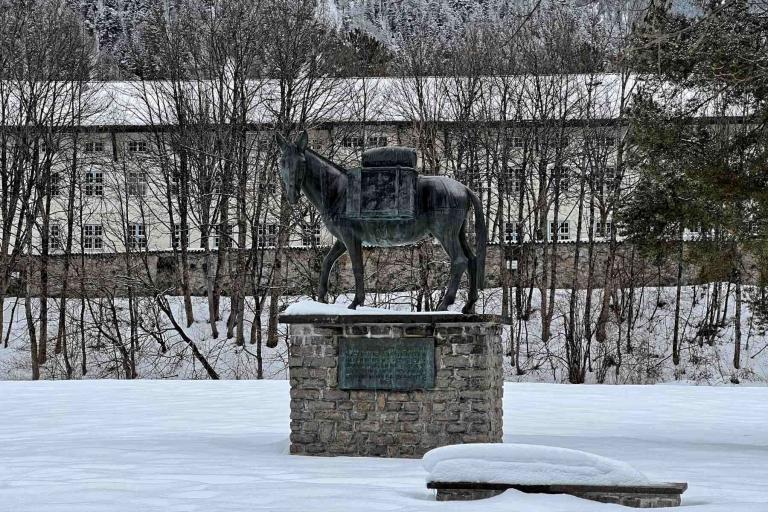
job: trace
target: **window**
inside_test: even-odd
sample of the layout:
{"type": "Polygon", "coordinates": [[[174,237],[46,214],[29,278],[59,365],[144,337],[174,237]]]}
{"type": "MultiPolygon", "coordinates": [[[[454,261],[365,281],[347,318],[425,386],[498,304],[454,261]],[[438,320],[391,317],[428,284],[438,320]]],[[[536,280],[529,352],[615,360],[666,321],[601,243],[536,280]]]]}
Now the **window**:
{"type": "Polygon", "coordinates": [[[514,136],[513,138],[512,136],[512,147],[516,149],[521,149],[525,147],[525,139],[522,137],[518,136],[514,136]]]}
{"type": "Polygon", "coordinates": [[[353,148],[361,148],[365,145],[365,141],[363,137],[359,136],[349,136],[343,138],[342,143],[342,147],[353,148]]]}
{"type": "Polygon", "coordinates": [[[480,171],[477,167],[471,167],[464,170],[465,179],[465,185],[478,195],[482,195],[484,188],[484,184],[482,175],[480,171]]]}
{"type": "MultiPolygon", "coordinates": [[[[182,233],[181,224],[175,224],[173,229],[173,233],[171,235],[171,241],[173,249],[181,249],[183,240],[181,235],[182,233]]],[[[189,228],[185,229],[186,235],[186,242],[188,245],[190,241],[189,238],[189,228]]]]}
{"type": "Polygon", "coordinates": [[[91,251],[103,249],[103,228],[101,224],[87,224],[83,226],[83,249],[91,251]]]}
{"type": "MultiPolygon", "coordinates": [[[[221,243],[221,232],[222,228],[219,224],[214,227],[214,248],[219,248],[221,243]]],[[[225,228],[225,236],[227,240],[226,248],[232,246],[231,242],[234,231],[234,225],[229,224],[225,228]]]]}
{"type": "Polygon", "coordinates": [[[49,227],[49,235],[48,239],[49,249],[54,250],[59,250],[63,248],[60,225],[56,224],[50,224],[49,227]]]}
{"type": "Polygon", "coordinates": [[[141,223],[128,223],[128,247],[133,250],[145,249],[147,246],[147,241],[145,225],[141,223]]]}
{"type": "Polygon", "coordinates": [[[693,225],[686,228],[687,233],[689,239],[695,240],[699,240],[707,237],[709,233],[707,229],[701,224],[693,225]]]}
{"type": "Polygon", "coordinates": [[[256,135],[256,145],[259,151],[265,152],[270,150],[274,141],[273,137],[269,135],[256,135]]]}
{"type": "Polygon", "coordinates": [[[505,226],[505,243],[510,244],[514,244],[518,242],[518,222],[508,222],[505,226]]]}
{"type": "Polygon", "coordinates": [[[596,223],[595,236],[608,238],[611,237],[612,229],[612,222],[610,221],[604,222],[606,223],[598,222],[596,223]]]}
{"type": "Polygon", "coordinates": [[[596,144],[600,147],[608,148],[615,147],[616,143],[615,137],[609,136],[596,136],[596,144]]]}
{"type": "Polygon", "coordinates": [[[604,174],[606,183],[611,184],[613,184],[617,177],[617,172],[616,167],[610,166],[609,166],[605,168],[604,174]]]}
{"type": "Polygon", "coordinates": [[[48,190],[50,196],[56,196],[60,194],[61,184],[62,179],[61,178],[61,174],[58,172],[52,172],[49,177],[48,190]]]}
{"type": "Polygon", "coordinates": [[[570,185],[570,176],[571,172],[570,168],[562,166],[553,168],[553,180],[560,180],[554,182],[557,183],[560,193],[567,191],[570,185]]]}
{"type": "Polygon", "coordinates": [[[557,241],[568,240],[570,239],[570,228],[569,221],[563,221],[559,223],[559,227],[557,227],[555,222],[550,222],[550,239],[555,240],[554,236],[555,232],[557,236],[557,241]]]}
{"type": "Polygon", "coordinates": [[[505,180],[505,184],[507,193],[517,195],[520,191],[523,184],[523,174],[521,168],[516,168],[508,167],[505,172],[506,173],[505,180]]]}
{"type": "Polygon", "coordinates": [[[86,172],[85,177],[85,196],[103,196],[103,173],[100,171],[91,170],[86,172]]]}
{"type": "Polygon", "coordinates": [[[146,173],[142,172],[129,172],[127,179],[127,191],[129,196],[145,196],[147,189],[147,184],[146,173]]]}
{"type": "Polygon", "coordinates": [[[174,224],[173,229],[171,236],[172,249],[179,249],[181,246],[181,226],[177,224],[174,224]]]}
{"type": "Polygon", "coordinates": [[[276,247],[277,245],[277,224],[259,224],[257,228],[257,244],[259,248],[276,247]]]}
{"type": "Polygon", "coordinates": [[[173,196],[178,196],[180,189],[180,172],[177,170],[173,170],[170,177],[170,194],[173,196]]]}
{"type": "Polygon", "coordinates": [[[370,137],[369,138],[369,146],[374,147],[380,147],[387,146],[388,144],[388,138],[385,136],[372,136],[370,137]]]}
{"type": "Polygon", "coordinates": [[[143,140],[132,140],[127,142],[127,146],[128,152],[133,153],[142,153],[147,152],[148,149],[147,142],[143,140]]]}
{"type": "Polygon", "coordinates": [[[100,153],[104,152],[104,141],[85,141],[83,148],[84,153],[100,153]]]}
{"type": "Polygon", "coordinates": [[[319,225],[304,225],[302,228],[302,245],[306,247],[312,247],[316,246],[320,244],[320,229],[319,225]]]}

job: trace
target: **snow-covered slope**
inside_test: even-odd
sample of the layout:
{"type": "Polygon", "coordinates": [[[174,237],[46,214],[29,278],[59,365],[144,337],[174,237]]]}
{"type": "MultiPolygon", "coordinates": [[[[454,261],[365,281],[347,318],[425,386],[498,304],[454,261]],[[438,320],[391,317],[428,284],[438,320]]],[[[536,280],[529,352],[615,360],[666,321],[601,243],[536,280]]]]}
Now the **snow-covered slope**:
{"type": "MultiPolygon", "coordinates": [[[[463,511],[508,512],[626,512],[627,508],[590,502],[567,496],[525,495],[512,491],[482,502],[437,502],[425,486],[426,473],[418,460],[355,458],[319,458],[288,455],[289,415],[288,384],[283,381],[84,381],[76,382],[0,382],[0,509],[4,512],[258,512],[351,511],[382,512],[463,511]]],[[[768,489],[765,483],[768,448],[768,388],[722,388],[683,386],[573,386],[508,383],[505,390],[505,441],[572,448],[626,461],[655,481],[688,481],[690,488],[682,497],[685,512],[768,512],[768,489]]]]}
{"type": "MultiPolygon", "coordinates": [[[[682,288],[680,338],[680,364],[675,368],[671,355],[674,328],[675,288],[637,288],[631,304],[632,329],[627,333],[629,305],[622,315],[611,314],[607,326],[605,343],[592,342],[590,366],[586,376],[587,382],[630,384],[682,381],[705,384],[766,384],[768,380],[768,337],[764,326],[747,300],[742,303],[741,322],[742,339],[740,369],[733,369],[735,329],[735,299],[721,299],[717,309],[717,324],[707,322],[715,284],[682,288]]],[[[246,299],[245,344],[240,346],[225,336],[229,307],[228,298],[222,297],[218,339],[213,339],[207,322],[208,308],[205,297],[192,297],[196,321],[184,331],[223,379],[255,379],[258,375],[258,357],[262,358],[263,378],[287,378],[287,326],[279,325],[279,344],[274,350],[263,346],[259,354],[257,336],[250,337],[256,307],[250,298],[246,299]]],[[[539,290],[532,290],[530,316],[503,330],[506,379],[533,382],[565,382],[568,378],[565,344],[569,299],[567,290],[557,290],[551,339],[542,341],[539,290]],[[515,343],[519,361],[515,363],[510,356],[510,343],[515,343]]],[[[209,377],[190,349],[158,309],[154,297],[138,297],[137,301],[142,320],[137,336],[135,360],[138,379],[204,379],[209,377]]],[[[96,298],[85,314],[85,338],[80,335],[79,300],[68,303],[68,323],[70,362],[75,369],[73,378],[124,378],[125,374],[119,352],[110,338],[117,330],[109,316],[97,313],[106,306],[96,298]],[[88,373],[84,377],[80,370],[81,342],[84,338],[88,373]]],[[[30,345],[23,299],[6,298],[3,334],[8,336],[9,347],[0,349],[0,380],[31,378],[30,345]]],[[[307,297],[282,297],[280,307],[293,314],[325,312],[332,314],[348,314],[351,295],[336,297],[337,305],[296,305],[307,297]]],[[[366,305],[384,307],[389,311],[411,311],[417,292],[369,293],[366,305]]],[[[53,354],[53,342],[51,338],[48,361],[40,372],[43,379],[66,379],[63,356],[53,354]]],[[[501,289],[482,290],[477,313],[501,313],[501,289]]],[[[129,317],[126,300],[117,298],[115,302],[122,339],[130,339],[129,317]]],[[[58,300],[50,299],[49,333],[58,333],[58,300]]],[[[167,297],[176,318],[184,319],[183,303],[180,297],[167,297]]],[[[262,307],[261,340],[266,339],[268,305],[262,307]]],[[[618,290],[617,297],[624,304],[630,304],[628,290],[618,290]]],[[[745,286],[745,298],[759,297],[759,290],[745,286]]],[[[451,311],[460,311],[464,294],[463,289],[451,311]]],[[[579,291],[576,303],[582,312],[586,295],[579,291]]],[[[593,293],[593,304],[601,304],[602,290],[593,293]]],[[[599,308],[592,307],[591,322],[596,323],[599,308]]],[[[39,307],[36,300],[32,304],[33,315],[38,315],[39,307]]],[[[721,296],[728,287],[722,285],[721,296]]]]}

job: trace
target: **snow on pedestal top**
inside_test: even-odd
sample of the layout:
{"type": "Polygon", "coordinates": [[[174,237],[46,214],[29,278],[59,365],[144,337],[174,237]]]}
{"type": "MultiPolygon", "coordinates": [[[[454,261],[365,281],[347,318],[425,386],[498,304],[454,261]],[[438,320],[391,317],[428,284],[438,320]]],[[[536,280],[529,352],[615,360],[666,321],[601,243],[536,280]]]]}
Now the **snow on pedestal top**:
{"type": "Polygon", "coordinates": [[[349,308],[344,304],[328,304],[309,300],[292,303],[283,313],[285,315],[303,315],[322,316],[327,315],[331,316],[342,315],[346,316],[355,315],[419,315],[452,314],[461,315],[460,311],[435,311],[413,312],[406,310],[387,309],[361,306],[354,310],[349,308]]]}
{"type": "Polygon", "coordinates": [[[643,474],[623,462],[575,450],[555,447],[523,444],[468,444],[441,447],[427,452],[422,459],[423,468],[428,472],[427,481],[444,482],[508,483],[524,485],[645,485],[650,483],[643,474]]]}

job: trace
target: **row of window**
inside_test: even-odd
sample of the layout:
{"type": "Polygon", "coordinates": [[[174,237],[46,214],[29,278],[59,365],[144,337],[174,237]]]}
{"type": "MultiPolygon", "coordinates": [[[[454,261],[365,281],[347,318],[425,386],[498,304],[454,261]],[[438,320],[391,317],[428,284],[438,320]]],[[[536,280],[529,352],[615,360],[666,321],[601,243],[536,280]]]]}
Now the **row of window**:
{"type": "MultiPolygon", "coordinates": [[[[84,191],[85,195],[91,197],[104,195],[104,171],[92,169],[84,173],[84,191]]],[[[127,173],[126,182],[126,191],[129,196],[145,196],[148,190],[148,186],[147,173],[142,171],[133,171],[127,173]]],[[[52,173],[49,187],[49,193],[53,196],[61,194],[61,173],[52,173]]],[[[180,184],[178,174],[174,174],[171,179],[170,187],[172,196],[178,195],[180,184]]]]}
{"type": "Polygon", "coordinates": [[[342,139],[342,146],[349,148],[378,147],[388,146],[388,138],[385,136],[370,136],[367,138],[368,142],[366,146],[366,139],[362,136],[347,136],[342,139]]]}
{"type": "MultiPolygon", "coordinates": [[[[82,148],[83,153],[92,154],[104,153],[107,148],[105,142],[100,140],[90,140],[83,143],[82,148]]],[[[125,143],[125,148],[128,153],[147,153],[149,150],[148,142],[145,140],[130,140],[125,143]]],[[[260,150],[267,150],[273,143],[272,137],[268,138],[259,138],[256,142],[260,150]]],[[[386,137],[371,138],[379,142],[383,141],[382,145],[386,145],[386,137]]]]}
{"type": "MultiPolygon", "coordinates": [[[[105,142],[100,140],[89,140],[82,143],[82,151],[86,154],[95,154],[104,153],[107,149],[105,142]]],[[[130,140],[125,143],[125,148],[128,153],[147,153],[149,150],[148,141],[139,139],[140,140],[130,140]]],[[[257,140],[258,148],[261,150],[269,149],[273,142],[271,138],[260,138],[257,140]]],[[[383,137],[384,143],[383,145],[386,145],[386,137],[383,137]]],[[[377,140],[381,140],[383,138],[378,138],[377,140]]]]}
{"type": "MultiPolygon", "coordinates": [[[[557,232],[557,239],[560,241],[566,241],[571,240],[571,222],[566,220],[558,224],[550,221],[548,237],[550,241],[554,240],[553,234],[557,232]]],[[[505,243],[510,244],[514,244],[518,242],[519,223],[515,222],[511,222],[505,225],[505,243]]],[[[604,223],[596,221],[595,225],[594,236],[601,238],[610,238],[613,227],[612,222],[608,221],[604,223]]],[[[544,237],[540,229],[536,229],[534,234],[535,236],[535,241],[542,241],[544,237]]]]}
{"type": "MultiPolygon", "coordinates": [[[[365,137],[358,135],[353,135],[342,138],[342,146],[349,148],[375,147],[388,146],[388,136],[377,135],[365,137]]],[[[536,136],[527,137],[516,135],[511,137],[511,146],[515,149],[522,149],[526,147],[538,148],[541,140],[536,136]]],[[[139,139],[135,140],[128,140],[125,145],[126,151],[130,153],[144,153],[149,152],[148,141],[139,139]]],[[[88,140],[83,143],[83,152],[89,154],[96,154],[105,152],[106,148],[105,142],[100,140],[88,140]]],[[[599,135],[589,139],[596,147],[610,148],[616,146],[617,141],[615,137],[599,135]]],[[[267,149],[272,143],[272,139],[262,137],[258,139],[258,149],[267,149]]],[[[558,142],[562,147],[567,147],[571,143],[569,135],[560,135],[558,142]]],[[[317,142],[313,140],[315,147],[317,142]]]]}
{"type": "MultiPolygon", "coordinates": [[[[102,250],[104,246],[104,230],[102,224],[84,224],[83,229],[83,246],[85,250],[94,251],[102,250]]],[[[146,225],[140,223],[129,223],[127,227],[127,246],[133,250],[147,249],[146,225]]],[[[272,248],[277,246],[278,230],[278,225],[273,223],[258,224],[257,231],[257,248],[272,248]]],[[[557,232],[558,241],[566,241],[571,240],[571,222],[566,220],[559,223],[550,222],[549,231],[549,240],[553,240],[553,233],[557,232]]],[[[309,247],[320,245],[320,226],[304,226],[302,230],[301,241],[302,246],[309,247]]],[[[59,225],[54,224],[50,226],[49,243],[52,248],[63,248],[63,242],[62,232],[59,225]]],[[[511,244],[518,243],[518,222],[509,222],[505,228],[505,242],[511,244]]],[[[595,237],[610,237],[613,227],[612,222],[602,223],[598,221],[595,225],[595,237]]],[[[181,226],[175,225],[171,241],[173,248],[179,249],[181,241],[181,226]]],[[[221,245],[220,226],[214,226],[212,236],[214,249],[221,245]]],[[[234,231],[234,226],[230,225],[227,229],[227,237],[231,239],[234,231]]],[[[540,229],[535,232],[536,241],[544,240],[540,229]]]]}
{"type": "MultiPolygon", "coordinates": [[[[83,142],[83,153],[103,153],[106,148],[104,141],[94,140],[83,142]]],[[[148,152],[148,143],[144,140],[129,140],[126,144],[126,150],[130,153],[144,153],[148,152]]]]}
{"type": "MultiPolygon", "coordinates": [[[[90,170],[85,173],[85,185],[84,190],[86,197],[104,196],[104,175],[102,170],[90,170]]],[[[148,190],[147,173],[140,171],[127,173],[126,189],[128,196],[145,196],[148,190]]],[[[506,192],[512,194],[520,193],[520,185],[524,184],[525,178],[522,173],[522,168],[506,168],[505,177],[505,184],[506,192]]],[[[486,187],[477,172],[467,172],[465,178],[466,184],[476,191],[481,191],[486,187]]],[[[49,188],[51,196],[61,194],[61,174],[53,173],[49,188]]],[[[605,183],[613,183],[616,178],[616,167],[606,167],[605,172],[605,183]]],[[[275,183],[259,183],[260,191],[271,195],[276,193],[275,183]]],[[[565,167],[560,180],[560,190],[568,189],[571,180],[565,167]]],[[[175,196],[179,194],[179,175],[173,174],[171,184],[171,194],[175,196]]],[[[214,193],[219,193],[220,187],[214,185],[214,193]]]]}
{"type": "MultiPolygon", "coordinates": [[[[526,177],[523,173],[522,168],[516,167],[509,167],[505,169],[504,178],[505,191],[509,194],[518,194],[525,184],[526,177]]],[[[478,172],[471,170],[465,172],[464,180],[466,185],[477,192],[484,191],[487,185],[478,172]]],[[[571,175],[570,168],[566,167],[562,167],[559,172],[553,172],[553,179],[559,178],[559,189],[562,191],[567,190],[571,184],[571,175]]],[[[615,185],[618,176],[615,167],[610,166],[605,168],[603,175],[603,181],[604,185],[615,185]]]]}
{"type": "MultiPolygon", "coordinates": [[[[104,249],[104,227],[100,224],[84,224],[83,229],[83,249],[90,251],[98,251],[104,249]]],[[[129,223],[127,227],[127,246],[133,250],[147,249],[147,235],[145,223],[129,223]]],[[[264,223],[257,226],[257,248],[272,248],[277,246],[278,238],[278,224],[272,223],[264,223]]],[[[316,225],[311,226],[307,225],[302,227],[301,240],[301,246],[310,247],[321,245],[321,228],[316,225]]],[[[554,239],[553,235],[556,231],[558,241],[568,241],[572,239],[571,221],[566,220],[559,223],[550,222],[548,237],[550,241],[554,239]]],[[[63,249],[63,236],[60,225],[52,224],[49,230],[49,247],[63,249]]],[[[519,224],[515,222],[508,222],[505,227],[505,243],[513,244],[518,242],[518,232],[519,224]]],[[[613,225],[611,221],[595,223],[594,235],[599,238],[607,238],[611,236],[613,225]]],[[[171,240],[173,248],[179,249],[181,241],[181,229],[180,225],[175,225],[171,240]]],[[[220,226],[214,226],[212,234],[213,247],[218,249],[221,243],[220,226]]],[[[226,237],[232,239],[234,231],[234,225],[230,225],[226,230],[226,237]]],[[[535,229],[535,241],[543,241],[541,230],[535,229]]],[[[689,230],[695,235],[695,230],[689,230]]]]}
{"type": "MultiPolygon", "coordinates": [[[[104,247],[104,229],[102,224],[83,224],[83,248],[88,251],[101,251],[104,247]]],[[[133,250],[147,249],[147,236],[145,223],[128,223],[127,228],[127,247],[133,250]]],[[[277,246],[278,238],[278,224],[268,223],[257,225],[257,248],[272,248],[277,246]]],[[[302,245],[308,247],[320,245],[320,226],[303,226],[301,239],[302,245]]],[[[49,227],[49,246],[54,249],[64,249],[64,239],[61,226],[52,223],[49,227]]],[[[172,247],[177,250],[181,244],[181,226],[175,225],[171,239],[172,247]]],[[[220,226],[214,226],[212,236],[214,248],[219,248],[221,243],[220,226]]],[[[229,225],[226,230],[226,237],[232,239],[234,231],[234,225],[229,225]]]]}
{"type": "MultiPolygon", "coordinates": [[[[386,136],[369,136],[367,144],[364,136],[347,136],[342,139],[342,146],[350,148],[375,147],[388,146],[388,139],[386,136]]],[[[528,138],[520,136],[513,136],[511,139],[511,146],[515,149],[522,149],[526,147],[538,148],[540,145],[540,141],[538,137],[532,137],[528,138]]],[[[616,146],[616,138],[611,136],[597,136],[590,139],[595,146],[605,148],[611,148],[616,146]]],[[[559,137],[559,142],[562,147],[566,147],[570,145],[570,138],[566,135],[559,137]]]]}
{"type": "MultiPolygon", "coordinates": [[[[102,224],[84,224],[83,229],[83,248],[92,252],[104,249],[104,230],[102,224]]],[[[129,223],[127,227],[127,246],[133,250],[147,249],[146,225],[140,223],[129,223]]],[[[259,224],[257,228],[257,248],[271,248],[277,246],[278,224],[259,224]]],[[[301,241],[302,245],[308,247],[320,245],[320,226],[305,226],[302,231],[301,241]]],[[[549,240],[553,239],[552,233],[557,230],[558,240],[566,241],[571,239],[571,221],[561,221],[557,227],[555,222],[550,223],[549,240]]],[[[53,223],[50,227],[49,236],[49,246],[55,248],[63,248],[63,238],[60,226],[53,223]]],[[[518,223],[507,223],[505,231],[505,242],[510,244],[518,242],[518,223]]],[[[595,228],[595,236],[600,237],[611,237],[612,222],[601,223],[597,222],[595,228]]],[[[180,248],[181,236],[181,226],[175,225],[172,237],[172,246],[176,249],[180,248]]],[[[221,241],[220,230],[219,226],[214,226],[212,239],[214,248],[219,248],[221,241]]],[[[227,230],[227,237],[231,238],[235,227],[230,225],[227,230]]],[[[536,230],[536,240],[540,242],[543,238],[540,230],[536,230]]]]}
{"type": "MultiPolygon", "coordinates": [[[[535,136],[531,137],[513,136],[511,139],[511,147],[515,149],[522,149],[527,147],[532,148],[540,148],[540,139],[535,136]]],[[[596,136],[586,139],[597,147],[606,148],[612,148],[616,146],[616,138],[612,136],[596,136]]],[[[556,142],[562,147],[568,147],[571,143],[571,138],[567,135],[562,135],[556,142]]],[[[554,140],[551,145],[554,145],[554,140]]]]}

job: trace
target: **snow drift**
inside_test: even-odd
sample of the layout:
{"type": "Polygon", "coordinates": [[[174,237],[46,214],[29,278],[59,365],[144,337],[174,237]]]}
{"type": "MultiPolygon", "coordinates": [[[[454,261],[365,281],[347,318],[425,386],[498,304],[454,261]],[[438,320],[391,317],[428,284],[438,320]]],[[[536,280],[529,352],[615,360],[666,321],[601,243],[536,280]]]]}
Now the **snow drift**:
{"type": "Polygon", "coordinates": [[[379,315],[401,315],[406,314],[423,315],[446,314],[460,314],[460,311],[435,311],[413,312],[407,310],[385,309],[381,308],[360,306],[356,310],[348,309],[348,304],[329,304],[308,300],[298,302],[290,305],[284,312],[285,315],[370,315],[374,314],[379,315]]]}
{"type": "Polygon", "coordinates": [[[422,464],[428,475],[428,481],[495,483],[512,483],[524,485],[646,485],[650,483],[644,475],[624,462],[576,450],[555,447],[523,444],[468,444],[441,447],[430,451],[423,456],[422,464]]]}

